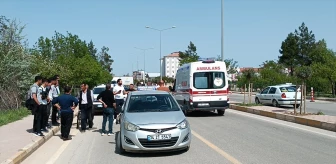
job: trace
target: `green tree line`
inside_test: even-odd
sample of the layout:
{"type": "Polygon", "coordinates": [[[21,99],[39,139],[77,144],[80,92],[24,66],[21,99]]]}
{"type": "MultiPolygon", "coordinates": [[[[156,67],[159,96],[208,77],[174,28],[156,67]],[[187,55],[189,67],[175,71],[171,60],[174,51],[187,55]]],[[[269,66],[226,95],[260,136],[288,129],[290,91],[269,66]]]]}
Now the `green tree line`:
{"type": "Polygon", "coordinates": [[[92,41],[88,42],[84,41],[77,35],[68,32],[64,34],[57,32],[51,37],[41,36],[33,47],[29,47],[26,39],[23,33],[25,26],[20,24],[15,20],[10,20],[4,16],[0,16],[0,109],[17,109],[21,107],[29,88],[33,84],[35,75],[40,75],[47,78],[57,74],[61,76],[61,86],[69,85],[77,88],[83,82],[88,83],[90,87],[111,81],[112,77],[111,73],[113,61],[109,53],[109,48],[104,46],[99,52],[92,41]]]}
{"type": "Polygon", "coordinates": [[[308,88],[308,92],[312,86],[316,92],[331,94],[334,98],[335,96],[336,71],[333,70],[336,68],[336,52],[328,48],[326,41],[324,39],[316,41],[314,34],[303,22],[300,27],[293,32],[289,33],[285,40],[282,43],[279,51],[280,55],[276,61],[266,61],[261,64],[259,72],[251,69],[245,71],[238,77],[238,87],[243,87],[250,82],[253,83],[254,88],[263,88],[267,86],[286,83],[301,84],[305,84],[308,88]],[[289,71],[286,72],[286,67],[289,71]]]}

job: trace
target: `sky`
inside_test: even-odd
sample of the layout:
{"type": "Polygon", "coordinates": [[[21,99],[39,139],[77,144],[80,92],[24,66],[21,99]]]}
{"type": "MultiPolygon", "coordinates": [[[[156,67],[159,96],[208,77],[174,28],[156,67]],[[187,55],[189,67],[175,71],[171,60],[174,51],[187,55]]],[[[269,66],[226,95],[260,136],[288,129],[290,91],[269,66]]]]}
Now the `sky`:
{"type": "MultiPolygon", "coordinates": [[[[55,31],[63,33],[69,32],[77,35],[82,39],[88,41],[92,40],[99,50],[103,45],[109,47],[109,53],[115,61],[112,66],[114,75],[123,75],[138,69],[144,69],[144,61],[146,59],[145,70],[152,73],[159,72],[160,44],[159,32],[144,27],[148,26],[159,29],[163,29],[176,26],[176,28],[162,32],[162,56],[178,51],[185,51],[190,41],[196,45],[198,56],[203,57],[215,57],[221,54],[221,0],[98,0],[74,0],[70,1],[64,0],[51,1],[31,0],[1,0],[0,7],[0,14],[12,19],[16,19],[27,25],[24,33],[32,47],[40,36],[52,37],[55,31]],[[133,48],[154,48],[146,51],[145,59],[143,51],[133,48]]],[[[224,58],[237,60],[239,67],[257,67],[265,61],[278,59],[281,42],[304,22],[309,29],[313,31],[317,40],[325,39],[329,48],[336,50],[336,0],[224,0],[224,58]]]]}

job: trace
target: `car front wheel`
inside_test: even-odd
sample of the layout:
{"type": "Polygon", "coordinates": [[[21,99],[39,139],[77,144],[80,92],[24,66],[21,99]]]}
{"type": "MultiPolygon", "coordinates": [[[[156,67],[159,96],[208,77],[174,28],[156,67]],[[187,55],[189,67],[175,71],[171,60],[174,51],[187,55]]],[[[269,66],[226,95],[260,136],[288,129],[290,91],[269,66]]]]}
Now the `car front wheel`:
{"type": "Polygon", "coordinates": [[[116,144],[117,152],[120,154],[124,154],[125,153],[125,149],[123,149],[122,144],[122,140],[121,133],[120,130],[117,134],[116,140],[116,144]]]}
{"type": "Polygon", "coordinates": [[[255,98],[255,102],[256,104],[260,104],[260,102],[258,98],[255,98]]]}

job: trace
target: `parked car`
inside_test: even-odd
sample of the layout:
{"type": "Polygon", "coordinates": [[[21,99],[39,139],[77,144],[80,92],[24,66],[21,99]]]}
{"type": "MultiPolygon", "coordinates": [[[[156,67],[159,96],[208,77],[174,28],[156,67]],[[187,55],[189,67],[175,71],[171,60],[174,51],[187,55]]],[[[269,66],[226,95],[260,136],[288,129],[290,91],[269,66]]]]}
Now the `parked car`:
{"type": "Polygon", "coordinates": [[[163,91],[155,91],[147,90],[145,91],[138,91],[130,92],[122,109],[120,117],[121,124],[120,125],[120,132],[117,133],[116,140],[117,150],[119,153],[130,152],[140,152],[144,151],[151,152],[166,151],[189,150],[191,141],[191,132],[190,125],[177,102],[170,93],[163,91]]]}
{"type": "Polygon", "coordinates": [[[98,95],[103,91],[106,89],[106,85],[102,84],[102,85],[97,86],[93,88],[94,101],[93,103],[94,113],[98,112],[102,112],[103,108],[103,107],[102,103],[97,100],[98,95]]]}
{"type": "MultiPolygon", "coordinates": [[[[282,105],[295,105],[295,99],[296,87],[283,85],[277,85],[275,86],[271,86],[267,87],[261,91],[262,92],[256,94],[255,99],[255,103],[258,104],[264,104],[266,105],[271,104],[275,107],[278,107],[282,105]]],[[[301,93],[299,90],[297,93],[296,99],[297,97],[296,107],[299,107],[301,103],[300,98],[301,100],[301,93]]]]}

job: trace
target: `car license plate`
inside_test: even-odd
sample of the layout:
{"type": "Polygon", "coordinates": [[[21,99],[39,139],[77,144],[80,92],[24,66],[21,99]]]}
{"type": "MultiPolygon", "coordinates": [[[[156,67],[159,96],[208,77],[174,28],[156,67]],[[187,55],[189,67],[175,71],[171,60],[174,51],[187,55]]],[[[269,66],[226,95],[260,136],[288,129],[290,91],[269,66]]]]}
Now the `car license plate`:
{"type": "Polygon", "coordinates": [[[171,134],[159,134],[155,135],[148,135],[147,138],[148,141],[162,140],[166,140],[171,139],[171,134]]]}
{"type": "Polygon", "coordinates": [[[198,106],[209,106],[209,103],[199,103],[198,106]]]}
{"type": "Polygon", "coordinates": [[[102,105],[98,105],[98,107],[104,107],[102,105]]]}

